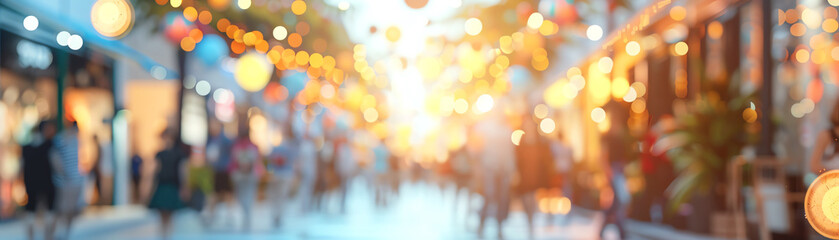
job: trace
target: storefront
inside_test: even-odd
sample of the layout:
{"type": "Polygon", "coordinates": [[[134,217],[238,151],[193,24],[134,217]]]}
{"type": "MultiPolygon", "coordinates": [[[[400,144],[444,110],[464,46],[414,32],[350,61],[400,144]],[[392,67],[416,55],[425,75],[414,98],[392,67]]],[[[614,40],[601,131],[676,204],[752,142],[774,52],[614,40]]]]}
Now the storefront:
{"type": "Polygon", "coordinates": [[[113,152],[111,144],[111,120],[114,114],[113,79],[113,60],[99,52],[85,48],[71,52],[63,50],[36,40],[27,38],[10,31],[0,30],[0,51],[2,55],[0,62],[0,110],[3,117],[0,121],[0,163],[0,218],[12,217],[17,207],[25,204],[27,200],[20,176],[21,167],[23,163],[21,157],[21,147],[29,143],[33,129],[42,120],[54,121],[62,126],[71,121],[78,121],[80,129],[80,166],[86,172],[95,172],[96,177],[91,178],[87,201],[96,204],[110,204],[113,193],[113,152]]]}
{"type": "MultiPolygon", "coordinates": [[[[593,53],[579,65],[568,70],[566,84],[573,84],[576,78],[585,79],[585,87],[573,104],[583,113],[586,141],[585,159],[597,159],[612,149],[601,139],[619,125],[626,126],[624,145],[635,147],[624,170],[628,189],[633,196],[630,216],[638,220],[663,222],[678,228],[725,237],[750,236],[762,232],[785,236],[804,236],[807,230],[803,214],[797,212],[803,199],[797,198],[804,189],[805,152],[811,147],[815,132],[824,127],[836,93],[834,82],[835,71],[826,66],[832,61],[830,54],[835,36],[820,27],[822,20],[836,17],[836,8],[827,5],[807,6],[781,2],[764,5],[763,1],[655,1],[627,23],[619,25],[605,41],[602,50],[593,53]],[[664,154],[665,158],[649,161],[651,142],[671,134],[660,130],[672,119],[679,134],[689,137],[691,150],[680,149],[678,154],[664,154]],[[787,185],[758,187],[754,184],[767,176],[749,169],[767,160],[781,163],[787,185]],[[700,184],[701,188],[687,190],[687,185],[697,183],[688,181],[685,166],[713,178],[700,184]],[[744,220],[746,225],[731,231],[731,224],[744,220]],[[731,172],[735,172],[746,182],[732,181],[731,172]],[[656,175],[656,168],[665,168],[669,174],[656,175]],[[781,192],[770,197],[769,187],[775,187],[781,192]],[[783,214],[779,221],[760,218],[783,214]],[[744,165],[728,165],[743,156],[744,165]],[[678,195],[681,187],[692,194],[678,195]],[[692,118],[695,124],[691,126],[687,120],[692,118]],[[660,196],[664,201],[649,196],[660,196]],[[671,206],[670,201],[680,202],[671,206]]],[[[603,189],[596,174],[589,177],[589,189],[603,189]]],[[[598,196],[601,203],[615,197],[608,194],[598,196]]],[[[601,166],[593,162],[591,170],[601,166]]]]}
{"type": "Polygon", "coordinates": [[[20,153],[20,146],[29,143],[31,130],[43,119],[54,118],[58,113],[58,95],[56,50],[41,44],[6,31],[0,31],[0,73],[0,117],[0,168],[0,215],[0,219],[11,216],[17,206],[25,204],[26,198],[19,176],[21,164],[20,153]]]}

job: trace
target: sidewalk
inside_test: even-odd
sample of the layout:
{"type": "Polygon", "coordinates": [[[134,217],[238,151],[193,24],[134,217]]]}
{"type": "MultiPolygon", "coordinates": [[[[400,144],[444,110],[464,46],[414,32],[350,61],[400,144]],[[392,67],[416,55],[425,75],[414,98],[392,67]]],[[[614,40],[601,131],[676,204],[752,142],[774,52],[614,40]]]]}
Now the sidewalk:
{"type": "MultiPolygon", "coordinates": [[[[372,205],[372,194],[361,184],[354,184],[348,197],[347,206],[353,206],[344,214],[339,214],[337,200],[330,199],[325,211],[305,214],[293,210],[286,214],[284,225],[278,229],[272,226],[270,208],[263,203],[257,204],[254,210],[252,231],[245,233],[238,229],[243,215],[237,208],[230,209],[220,208],[214,224],[204,225],[196,212],[187,210],[176,214],[172,239],[179,240],[276,239],[477,239],[476,229],[478,220],[475,211],[481,200],[474,197],[469,205],[463,197],[456,204],[453,200],[453,190],[441,191],[423,184],[405,184],[396,202],[386,208],[378,208],[372,205]]],[[[149,240],[158,239],[158,227],[157,216],[141,205],[125,207],[104,207],[88,209],[74,226],[71,239],[95,240],[102,239],[149,240]]],[[[602,213],[574,207],[569,215],[550,220],[544,215],[537,215],[535,221],[535,239],[598,239],[602,213]],[[564,225],[557,224],[565,221],[564,225]]],[[[628,221],[626,225],[630,239],[677,239],[696,240],[715,239],[680,231],[667,226],[634,221],[628,221]]],[[[514,210],[504,227],[504,239],[527,239],[527,229],[525,213],[514,210]]],[[[0,224],[0,235],[4,239],[25,239],[25,224],[19,221],[0,224]]],[[[490,220],[484,233],[485,239],[495,239],[496,225],[490,220]]],[[[606,239],[615,239],[616,230],[607,230],[606,239]]]]}
{"type": "MultiPolygon", "coordinates": [[[[143,206],[124,206],[118,207],[100,206],[88,207],[82,215],[77,218],[72,227],[70,239],[86,239],[92,236],[96,236],[131,228],[137,225],[150,223],[156,221],[156,217],[143,206]]],[[[22,240],[27,239],[26,233],[27,229],[26,223],[22,220],[15,220],[13,221],[0,224],[0,234],[2,239],[17,240],[22,240]]],[[[40,239],[43,233],[36,231],[36,236],[40,239]]]]}

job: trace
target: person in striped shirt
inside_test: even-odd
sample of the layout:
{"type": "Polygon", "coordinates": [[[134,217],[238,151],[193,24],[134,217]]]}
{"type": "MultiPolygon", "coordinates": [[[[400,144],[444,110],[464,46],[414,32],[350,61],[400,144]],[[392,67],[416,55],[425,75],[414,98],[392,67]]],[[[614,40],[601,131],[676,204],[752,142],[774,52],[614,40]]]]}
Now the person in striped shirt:
{"type": "Polygon", "coordinates": [[[65,239],[69,237],[73,219],[80,214],[84,207],[83,194],[83,188],[86,177],[79,167],[79,150],[78,127],[76,122],[72,122],[69,126],[59,133],[53,139],[53,148],[50,153],[51,162],[53,167],[53,174],[52,179],[55,186],[57,194],[56,205],[56,226],[65,226],[64,233],[58,235],[65,239]]]}

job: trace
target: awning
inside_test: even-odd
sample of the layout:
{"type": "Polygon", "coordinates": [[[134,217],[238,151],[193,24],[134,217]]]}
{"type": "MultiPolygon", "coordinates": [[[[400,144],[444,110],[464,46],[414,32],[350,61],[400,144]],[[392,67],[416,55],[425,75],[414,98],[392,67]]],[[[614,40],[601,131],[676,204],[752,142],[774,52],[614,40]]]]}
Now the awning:
{"type": "Polygon", "coordinates": [[[74,19],[60,12],[41,8],[32,10],[32,6],[13,1],[0,0],[0,22],[0,28],[19,35],[24,36],[32,40],[48,46],[70,52],[69,48],[58,45],[56,41],[56,34],[61,31],[65,31],[82,36],[84,43],[83,47],[91,48],[102,52],[115,58],[122,57],[129,59],[140,65],[143,69],[151,74],[153,69],[164,69],[166,73],[164,79],[177,79],[179,75],[175,70],[167,68],[145,55],[117,40],[109,39],[103,37],[96,32],[93,28],[74,19]],[[29,15],[37,17],[39,21],[39,26],[37,30],[30,32],[23,28],[23,19],[29,15]]]}

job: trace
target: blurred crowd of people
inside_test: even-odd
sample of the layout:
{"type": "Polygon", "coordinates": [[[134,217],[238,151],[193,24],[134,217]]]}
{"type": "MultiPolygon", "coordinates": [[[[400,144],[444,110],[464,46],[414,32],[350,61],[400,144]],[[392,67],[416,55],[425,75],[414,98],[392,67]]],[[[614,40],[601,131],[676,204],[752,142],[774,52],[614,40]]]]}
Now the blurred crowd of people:
{"type": "Polygon", "coordinates": [[[30,238],[34,238],[36,227],[43,227],[44,239],[63,238],[69,236],[73,220],[82,212],[86,203],[83,192],[90,170],[86,171],[80,168],[79,159],[79,150],[78,127],[75,122],[71,123],[61,131],[56,133],[57,129],[53,122],[43,121],[38,126],[33,141],[22,149],[22,155],[24,160],[23,169],[23,178],[28,199],[25,208],[27,212],[26,220],[28,224],[27,232],[30,238]]]}
{"type": "MultiPolygon", "coordinates": [[[[382,140],[375,137],[359,138],[354,134],[366,134],[336,125],[335,129],[316,129],[316,121],[296,121],[291,118],[306,118],[306,111],[291,114],[287,120],[273,122],[282,129],[282,141],[265,153],[253,142],[248,124],[239,123],[235,138],[228,137],[222,123],[214,120],[209,121],[206,146],[189,146],[179,143],[176,131],[168,127],[159,135],[164,145],[152,160],[154,172],[150,191],[144,191],[141,182],[145,162],[137,154],[131,158],[131,191],[136,203],[144,204],[159,213],[161,237],[171,236],[173,214],[182,209],[197,210],[204,226],[215,226],[217,220],[230,226],[231,212],[218,209],[234,209],[242,214],[241,231],[247,232],[252,229],[252,212],[258,202],[270,208],[273,226],[280,228],[289,212],[305,214],[317,211],[346,212],[348,189],[356,179],[364,181],[372,193],[371,200],[377,207],[386,208],[398,197],[401,184],[407,181],[422,181],[439,185],[441,189],[456,188],[454,201],[466,196],[470,217],[478,217],[477,235],[482,236],[488,221],[494,220],[499,238],[503,236],[502,229],[513,205],[520,206],[526,216],[530,237],[534,236],[534,217],[545,216],[551,219],[560,214],[568,214],[574,192],[573,169],[575,165],[573,150],[562,133],[556,132],[554,136],[540,132],[534,118],[527,114],[519,116],[520,124],[512,127],[510,117],[497,111],[489,112],[486,118],[467,127],[466,143],[448,153],[443,161],[396,157],[382,140]],[[546,211],[539,201],[547,190],[566,199],[565,211],[546,211]],[[510,139],[515,127],[525,132],[519,141],[510,139]],[[482,199],[481,205],[472,205],[474,198],[482,199]],[[357,143],[358,139],[366,139],[364,144],[357,143]]],[[[43,222],[47,240],[57,236],[68,236],[72,221],[84,208],[83,194],[86,180],[93,171],[79,169],[77,128],[71,125],[55,135],[55,125],[45,121],[37,129],[36,140],[24,148],[24,180],[29,198],[30,237],[34,234],[38,222],[43,222]]],[[[628,199],[621,164],[616,158],[626,156],[617,147],[606,149],[603,161],[613,198],[605,211],[604,226],[610,223],[618,227],[620,235],[624,236],[622,221],[628,199]]]]}

